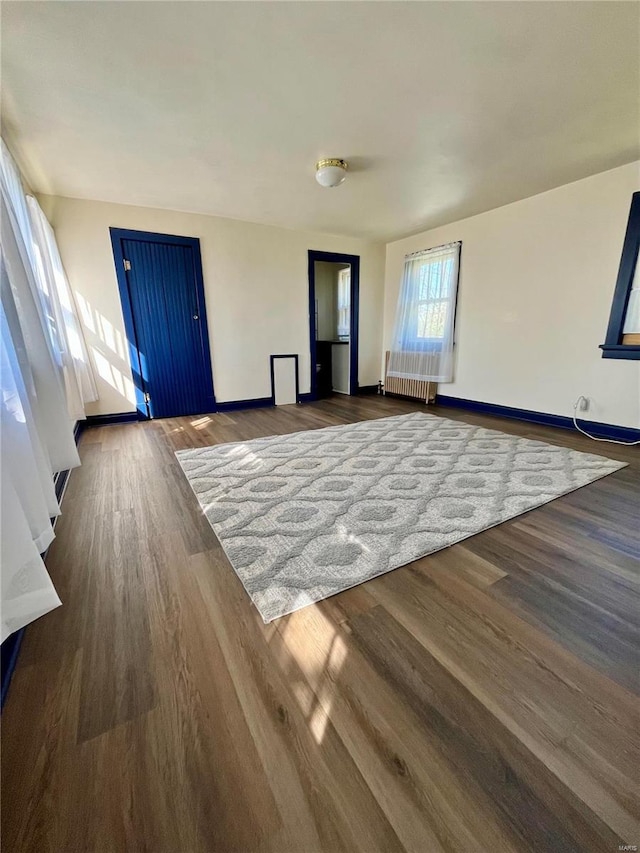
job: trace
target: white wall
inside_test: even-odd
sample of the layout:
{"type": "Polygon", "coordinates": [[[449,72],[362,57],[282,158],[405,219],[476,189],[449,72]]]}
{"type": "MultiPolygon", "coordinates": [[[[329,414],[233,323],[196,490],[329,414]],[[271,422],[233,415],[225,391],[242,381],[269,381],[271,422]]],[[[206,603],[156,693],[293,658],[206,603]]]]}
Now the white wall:
{"type": "Polygon", "coordinates": [[[270,396],[269,354],[275,353],[298,353],[300,357],[300,392],[309,392],[308,249],[361,255],[359,377],[360,385],[376,384],[380,376],[384,259],[384,246],[356,239],[296,231],[221,218],[163,210],[47,196],[39,199],[55,230],[65,268],[84,317],[89,347],[98,373],[100,401],[89,408],[89,414],[133,411],[131,372],[125,349],[125,335],[109,234],[109,226],[200,238],[216,397],[219,402],[270,396]]]}
{"type": "Polygon", "coordinates": [[[463,241],[458,311],[455,382],[439,388],[446,395],[570,416],[575,398],[582,393],[593,401],[587,419],[634,427],[640,426],[640,364],[601,358],[598,346],[604,339],[632,192],[640,186],[640,165],[636,162],[489,212],[388,244],[383,283],[384,247],[350,238],[296,231],[195,214],[44,196],[40,200],[56,231],[65,267],[85,317],[85,329],[99,379],[100,401],[89,409],[91,414],[133,410],[132,383],[108,230],[110,226],[200,237],[216,396],[220,402],[269,396],[269,354],[296,351],[300,356],[300,392],[309,391],[307,249],[313,249],[361,255],[359,381],[363,385],[376,384],[382,373],[381,353],[389,347],[404,254],[458,239],[463,241]],[[384,343],[381,347],[383,301],[384,305],[384,343]]]}
{"type": "Polygon", "coordinates": [[[438,387],[444,395],[561,415],[572,415],[575,399],[582,394],[592,399],[586,419],[631,427],[640,427],[640,366],[637,362],[603,359],[598,348],[604,341],[632,194],[640,188],[640,163],[633,163],[464,220],[388,244],[386,258],[383,354],[390,344],[404,254],[462,239],[461,267],[457,315],[455,382],[438,387]]]}

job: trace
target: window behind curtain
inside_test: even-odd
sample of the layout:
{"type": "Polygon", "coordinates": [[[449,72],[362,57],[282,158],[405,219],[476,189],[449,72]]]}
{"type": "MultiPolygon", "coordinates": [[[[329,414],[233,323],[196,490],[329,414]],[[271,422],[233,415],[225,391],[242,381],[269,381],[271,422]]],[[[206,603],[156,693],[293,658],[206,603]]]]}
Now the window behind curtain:
{"type": "Polygon", "coordinates": [[[442,382],[453,381],[453,338],[461,243],[458,242],[406,256],[397,307],[393,338],[390,350],[388,375],[403,378],[442,382]]]}
{"type": "Polygon", "coordinates": [[[629,295],[629,299],[623,322],[623,331],[622,344],[636,344],[640,343],[640,267],[639,258],[637,258],[630,290],[629,295]]]}
{"type": "Polygon", "coordinates": [[[416,304],[416,319],[415,342],[419,344],[428,341],[441,343],[445,335],[447,324],[447,316],[451,303],[451,292],[454,285],[453,277],[454,265],[454,257],[449,257],[443,260],[426,258],[419,266],[418,279],[418,290],[416,304]]]}
{"type": "Polygon", "coordinates": [[[337,302],[337,333],[339,338],[346,337],[350,335],[350,276],[351,272],[350,268],[340,269],[338,275],[337,302]]]}

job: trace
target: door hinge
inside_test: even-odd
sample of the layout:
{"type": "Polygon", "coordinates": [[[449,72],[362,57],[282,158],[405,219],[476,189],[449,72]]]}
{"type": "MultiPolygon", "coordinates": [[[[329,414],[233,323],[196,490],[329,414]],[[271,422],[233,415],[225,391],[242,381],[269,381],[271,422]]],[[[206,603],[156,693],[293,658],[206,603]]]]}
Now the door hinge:
{"type": "Polygon", "coordinates": [[[123,262],[125,271],[130,271],[131,269],[131,263],[129,260],[125,259],[123,259],[123,262]]]}
{"type": "Polygon", "coordinates": [[[151,400],[149,392],[144,392],[144,401],[146,404],[150,404],[150,398],[151,400]]]}

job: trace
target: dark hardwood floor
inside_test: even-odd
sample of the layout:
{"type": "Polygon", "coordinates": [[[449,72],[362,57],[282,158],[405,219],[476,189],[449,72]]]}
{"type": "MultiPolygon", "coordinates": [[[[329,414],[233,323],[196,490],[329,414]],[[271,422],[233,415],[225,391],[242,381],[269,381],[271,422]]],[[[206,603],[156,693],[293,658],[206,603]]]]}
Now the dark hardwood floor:
{"type": "Polygon", "coordinates": [[[430,412],[627,461],[629,466],[584,488],[447,549],[265,626],[229,565],[176,462],[173,450],[423,410],[420,404],[374,397],[336,398],[314,404],[90,429],[81,439],[82,467],[72,473],[47,565],[65,605],[28,627],[3,719],[3,851],[147,851],[151,853],[373,851],[617,851],[620,844],[640,844],[638,793],[638,578],[640,543],[640,450],[592,442],[574,433],[432,407],[430,412]]]}

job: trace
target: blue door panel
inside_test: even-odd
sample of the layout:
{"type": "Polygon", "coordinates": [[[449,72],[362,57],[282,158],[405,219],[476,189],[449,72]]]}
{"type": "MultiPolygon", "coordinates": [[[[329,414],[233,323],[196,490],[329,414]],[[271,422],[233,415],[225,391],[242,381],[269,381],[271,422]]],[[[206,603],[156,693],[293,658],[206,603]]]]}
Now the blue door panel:
{"type": "Polygon", "coordinates": [[[215,407],[207,335],[206,312],[198,282],[196,265],[199,261],[191,245],[159,241],[157,237],[151,240],[123,238],[120,242],[124,259],[129,261],[126,280],[134,330],[142,389],[148,396],[149,416],[164,417],[199,414],[215,411],[215,407]]]}

